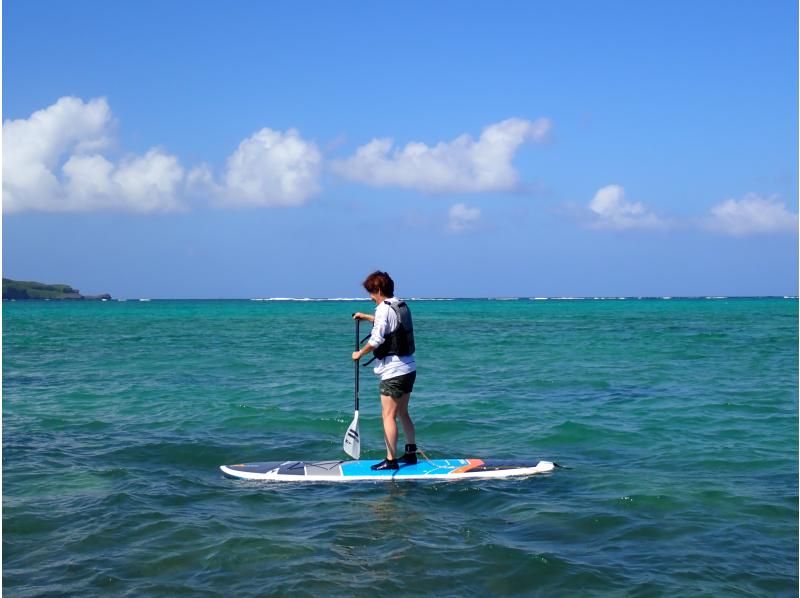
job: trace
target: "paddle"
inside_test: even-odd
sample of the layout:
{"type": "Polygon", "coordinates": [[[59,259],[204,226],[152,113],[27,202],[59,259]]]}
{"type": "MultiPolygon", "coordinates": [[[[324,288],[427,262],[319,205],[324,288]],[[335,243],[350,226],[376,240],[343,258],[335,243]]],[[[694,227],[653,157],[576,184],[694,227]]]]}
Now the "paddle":
{"type": "MultiPolygon", "coordinates": [[[[358,421],[359,417],[359,363],[356,359],[354,362],[355,380],[355,409],[354,418],[345,435],[343,443],[343,449],[345,453],[354,459],[359,459],[360,455],[360,441],[358,421]]],[[[355,350],[359,351],[359,331],[360,319],[355,319],[355,350]]]]}

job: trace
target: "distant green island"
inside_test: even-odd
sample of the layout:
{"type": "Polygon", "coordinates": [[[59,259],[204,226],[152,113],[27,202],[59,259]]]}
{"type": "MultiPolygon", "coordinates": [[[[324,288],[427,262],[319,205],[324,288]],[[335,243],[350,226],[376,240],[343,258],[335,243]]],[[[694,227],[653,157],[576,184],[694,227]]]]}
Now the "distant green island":
{"type": "Polygon", "coordinates": [[[3,300],[106,300],[111,299],[111,295],[105,294],[90,296],[85,296],[80,293],[79,290],[65,284],[46,284],[38,282],[28,281],[19,281],[3,278],[2,281],[2,296],[3,300]]]}

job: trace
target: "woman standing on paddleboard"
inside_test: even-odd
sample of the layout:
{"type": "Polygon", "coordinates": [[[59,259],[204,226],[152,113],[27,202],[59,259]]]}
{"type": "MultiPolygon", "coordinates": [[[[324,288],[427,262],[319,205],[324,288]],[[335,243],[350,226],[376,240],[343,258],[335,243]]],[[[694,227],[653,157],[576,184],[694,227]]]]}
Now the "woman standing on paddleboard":
{"type": "Polygon", "coordinates": [[[415,351],[411,314],[407,304],[394,296],[394,282],[386,272],[375,271],[365,279],[362,285],[376,304],[375,315],[356,313],[352,317],[373,322],[373,328],[369,339],[361,349],[352,353],[352,359],[357,361],[368,353],[373,353],[377,362],[373,372],[380,377],[379,387],[387,455],[386,459],[372,467],[373,470],[398,469],[400,463],[411,464],[417,463],[414,425],[408,413],[408,405],[416,376],[415,351]],[[396,446],[398,435],[397,418],[400,419],[406,439],[405,452],[401,459],[396,459],[396,446]]]}

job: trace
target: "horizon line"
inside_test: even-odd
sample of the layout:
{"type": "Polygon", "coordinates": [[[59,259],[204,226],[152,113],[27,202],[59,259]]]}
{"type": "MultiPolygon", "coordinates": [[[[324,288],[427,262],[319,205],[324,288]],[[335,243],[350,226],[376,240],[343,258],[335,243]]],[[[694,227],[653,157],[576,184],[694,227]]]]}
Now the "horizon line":
{"type": "MultiPolygon", "coordinates": [[[[716,300],[739,299],[772,299],[797,300],[799,295],[634,295],[551,296],[534,296],[524,295],[518,296],[503,295],[499,296],[455,296],[451,297],[431,296],[408,297],[403,300],[410,301],[463,301],[467,300],[490,301],[568,301],[623,300],[716,300]]],[[[267,297],[121,297],[117,298],[113,297],[108,299],[2,299],[11,302],[44,301],[67,302],[103,302],[193,301],[237,301],[272,302],[371,302],[370,297],[289,297],[285,296],[267,297]]]]}

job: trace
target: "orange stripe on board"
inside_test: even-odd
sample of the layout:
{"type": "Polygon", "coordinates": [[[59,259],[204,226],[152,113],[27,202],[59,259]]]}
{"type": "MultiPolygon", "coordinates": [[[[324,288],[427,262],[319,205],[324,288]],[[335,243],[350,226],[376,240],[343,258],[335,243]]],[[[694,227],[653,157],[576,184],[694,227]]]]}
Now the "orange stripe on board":
{"type": "Polygon", "coordinates": [[[468,464],[453,470],[449,473],[454,474],[463,473],[471,470],[472,468],[480,466],[484,464],[484,461],[480,459],[468,459],[468,464]]]}

